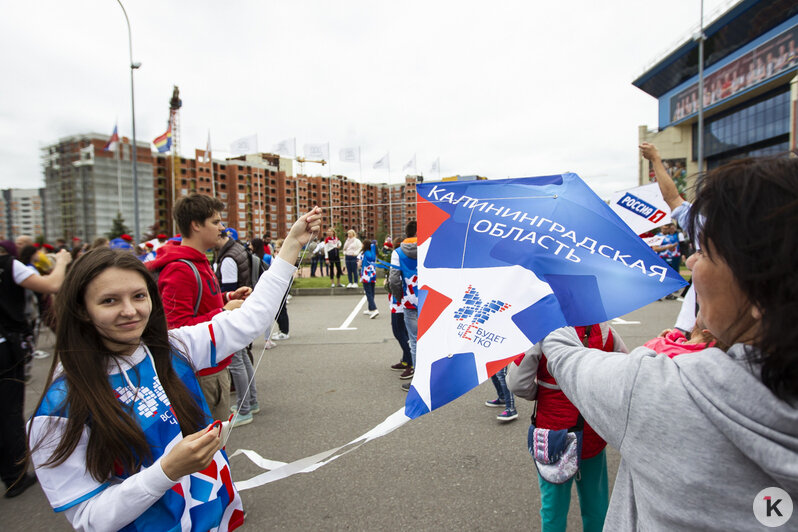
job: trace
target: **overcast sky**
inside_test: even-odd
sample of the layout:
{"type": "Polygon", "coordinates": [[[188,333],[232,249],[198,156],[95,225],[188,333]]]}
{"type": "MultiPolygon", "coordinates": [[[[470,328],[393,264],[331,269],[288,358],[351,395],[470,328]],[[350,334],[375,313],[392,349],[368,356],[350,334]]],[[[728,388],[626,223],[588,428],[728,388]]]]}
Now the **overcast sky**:
{"type": "MultiPolygon", "coordinates": [[[[386,182],[389,171],[371,169],[374,162],[390,152],[390,178],[397,183],[406,172],[401,169],[415,154],[418,172],[437,179],[430,167],[440,157],[441,176],[477,174],[496,179],[576,171],[601,196],[637,185],[637,126],[657,126],[657,101],[630,84],[645,68],[685,39],[698,24],[700,0],[640,1],[444,1],[224,1],[123,0],[132,26],[133,59],[143,65],[135,74],[137,140],[151,141],[166,130],[172,85],[179,85],[182,99],[182,155],[191,157],[195,148],[204,148],[209,129],[215,158],[224,158],[232,140],[257,133],[259,151],[271,151],[279,141],[295,137],[299,153],[305,143],[331,143],[331,168],[307,164],[306,173],[328,175],[330,170],[360,181],[359,165],[338,162],[338,149],[360,146],[362,155],[362,181],[386,182]]],[[[95,132],[110,134],[117,121],[120,135],[131,136],[128,34],[122,10],[116,0],[35,0],[5,3],[0,20],[0,44],[3,82],[0,86],[0,188],[43,186],[39,148],[67,135],[95,132]]],[[[705,16],[732,3],[728,0],[705,0],[705,16]]]]}

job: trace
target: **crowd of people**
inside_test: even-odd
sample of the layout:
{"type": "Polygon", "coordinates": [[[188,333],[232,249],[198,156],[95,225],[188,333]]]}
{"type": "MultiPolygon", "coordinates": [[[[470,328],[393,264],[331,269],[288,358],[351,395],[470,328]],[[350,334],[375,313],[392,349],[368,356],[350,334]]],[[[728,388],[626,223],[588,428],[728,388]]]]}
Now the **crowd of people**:
{"type": "MultiPolygon", "coordinates": [[[[190,195],[176,202],[173,214],[182,235],[140,256],[102,241],[75,251],[55,248],[49,272],[36,267],[45,259],[25,242],[0,242],[0,472],[8,497],[18,496],[38,480],[53,509],[64,514],[75,529],[173,529],[189,524],[191,529],[234,529],[244,522],[243,505],[233,485],[218,420],[243,426],[260,410],[249,344],[277,321],[280,329],[268,339],[288,339],[287,295],[302,248],[312,254],[311,275],[326,266],[333,286],[342,286],[341,250],[350,289],[362,282],[371,319],[378,316],[374,287],[383,278],[389,293],[392,329],[403,357],[389,368],[399,372],[405,392],[414,374],[419,311],[416,222],[408,223],[402,241],[385,240],[378,256],[376,240],[360,241],[352,230],[343,245],[331,228],[319,242],[321,211],[318,207],[298,219],[278,245],[256,238],[245,247],[221,222],[222,203],[208,196],[190,195]],[[24,368],[34,343],[26,291],[56,295],[49,324],[57,334],[45,391],[25,429],[23,417],[24,368]],[[214,486],[201,497],[196,487],[199,473],[214,486]],[[237,399],[231,405],[231,376],[237,399]],[[216,250],[210,262],[205,251],[216,250]]],[[[653,145],[643,144],[640,153],[651,162],[672,218],[696,246],[686,261],[693,281],[676,322],[659,336],[630,352],[619,334],[604,322],[555,330],[494,377],[498,397],[484,404],[504,408],[499,422],[516,420],[515,396],[536,402],[528,443],[538,475],[542,530],[565,530],[573,481],[576,485],[584,530],[748,529],[756,523],[750,505],[758,491],[773,486],[798,495],[798,358],[791,321],[798,313],[798,243],[793,229],[798,213],[798,161],[791,159],[739,160],[700,176],[692,203],[681,197],[653,145]],[[610,494],[605,447],[609,444],[620,451],[621,463],[610,494]]],[[[676,226],[666,228],[658,250],[678,270],[682,261],[676,226]]]]}

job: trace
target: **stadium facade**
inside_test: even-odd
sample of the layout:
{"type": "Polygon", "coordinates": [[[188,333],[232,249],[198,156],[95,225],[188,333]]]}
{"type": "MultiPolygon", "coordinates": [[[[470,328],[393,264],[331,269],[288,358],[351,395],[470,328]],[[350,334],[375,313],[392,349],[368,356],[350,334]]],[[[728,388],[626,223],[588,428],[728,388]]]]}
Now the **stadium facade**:
{"type": "MultiPolygon", "coordinates": [[[[795,91],[798,69],[798,4],[793,0],[741,0],[704,27],[704,108],[704,170],[708,170],[734,159],[748,156],[785,155],[795,151],[795,91]]],[[[656,144],[669,171],[683,191],[690,190],[692,177],[698,173],[698,113],[699,109],[698,78],[698,39],[692,38],[680,45],[633,81],[634,85],[658,100],[659,116],[657,127],[639,126],[639,141],[656,144]]],[[[649,162],[640,158],[640,184],[648,183],[654,176],[649,162]]]]}

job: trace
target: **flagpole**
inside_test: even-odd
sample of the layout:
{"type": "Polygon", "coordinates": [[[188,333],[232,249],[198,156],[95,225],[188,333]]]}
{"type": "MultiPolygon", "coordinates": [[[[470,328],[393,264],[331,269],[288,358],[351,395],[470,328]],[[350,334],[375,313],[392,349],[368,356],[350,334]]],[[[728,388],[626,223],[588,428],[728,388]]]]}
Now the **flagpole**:
{"type": "MultiPolygon", "coordinates": [[[[331,193],[332,181],[333,173],[331,161],[332,158],[330,148],[330,144],[329,142],[327,143],[328,151],[327,155],[330,160],[329,162],[328,160],[330,176],[329,174],[330,194],[330,199],[331,197],[331,193]]],[[[330,206],[332,205],[330,201],[330,206]]],[[[332,212],[332,209],[329,210],[332,212]]]]}
{"type": "Polygon", "coordinates": [[[393,213],[392,196],[391,179],[390,160],[389,151],[387,155],[388,159],[388,181],[389,203],[389,218],[390,234],[393,235],[393,213]]]}
{"type": "MultiPolygon", "coordinates": [[[[295,188],[296,210],[296,215],[295,219],[299,219],[299,174],[295,172],[295,188]]],[[[296,141],[296,137],[293,138],[294,144],[294,158],[296,161],[297,154],[296,141]]],[[[301,163],[301,169],[304,173],[304,163],[301,163]]]]}
{"type": "Polygon", "coordinates": [[[361,151],[358,145],[358,152],[359,174],[359,190],[360,212],[360,222],[361,236],[363,236],[365,229],[362,190],[363,186],[362,169],[361,151]]]}
{"type": "MultiPolygon", "coordinates": [[[[121,140],[117,140],[117,148],[116,152],[117,166],[117,173],[118,195],[118,211],[121,216],[122,210],[122,196],[121,173],[121,155],[122,145],[121,140]]],[[[117,131],[116,125],[114,130],[117,131]]]]}
{"type": "Polygon", "coordinates": [[[331,228],[334,226],[333,215],[334,210],[332,207],[332,195],[333,177],[332,172],[329,179],[329,207],[330,219],[330,223],[329,227],[331,228]]]}
{"type": "Polygon", "coordinates": [[[262,180],[262,185],[263,185],[261,197],[261,226],[262,224],[261,239],[266,233],[267,224],[266,219],[266,207],[265,203],[266,193],[266,179],[267,175],[265,171],[262,180]]]}
{"type": "Polygon", "coordinates": [[[212,159],[211,151],[210,134],[210,130],[208,133],[207,152],[208,162],[210,166],[211,177],[212,193],[212,197],[216,197],[215,177],[214,175],[212,159]]]}
{"type": "Polygon", "coordinates": [[[332,157],[331,156],[331,151],[330,144],[328,141],[327,146],[327,163],[329,166],[328,170],[329,168],[330,175],[332,175],[332,166],[331,161],[332,157]]]}

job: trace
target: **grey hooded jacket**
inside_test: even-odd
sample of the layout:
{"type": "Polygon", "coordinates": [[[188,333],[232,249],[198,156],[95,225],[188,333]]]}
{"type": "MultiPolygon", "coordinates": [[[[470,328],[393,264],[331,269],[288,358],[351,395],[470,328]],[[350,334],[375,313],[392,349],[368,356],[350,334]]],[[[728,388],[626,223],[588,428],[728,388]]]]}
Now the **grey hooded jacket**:
{"type": "MultiPolygon", "coordinates": [[[[627,354],[616,354],[584,348],[572,328],[560,328],[549,335],[541,345],[548,358],[548,368],[563,390],[599,435],[621,452],[622,459],[616,479],[604,530],[768,530],[753,517],[753,502],[760,490],[778,486],[787,492],[798,507],[798,400],[782,401],[762,384],[758,367],[749,362],[752,347],[737,343],[726,352],[715,348],[669,358],[642,346],[627,354]]],[[[798,510],[782,529],[798,531],[798,510]]]]}

